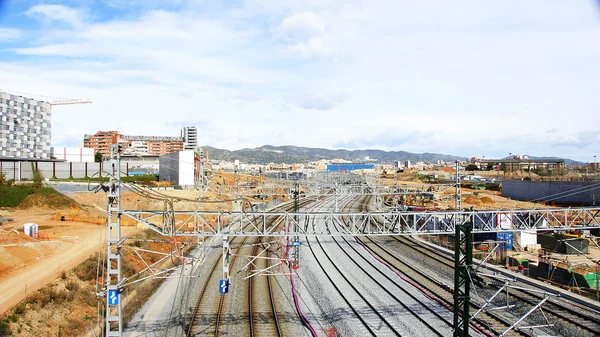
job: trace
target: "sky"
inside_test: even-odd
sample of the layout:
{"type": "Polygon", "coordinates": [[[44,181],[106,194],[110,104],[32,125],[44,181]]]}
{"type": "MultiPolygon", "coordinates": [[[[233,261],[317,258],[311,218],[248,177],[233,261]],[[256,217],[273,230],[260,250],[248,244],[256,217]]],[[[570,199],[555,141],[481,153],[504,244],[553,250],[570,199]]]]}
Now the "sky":
{"type": "Polygon", "coordinates": [[[528,0],[477,1],[323,0],[270,1],[266,0],[86,0],[52,1],[0,0],[0,90],[47,98],[90,98],[94,104],[58,106],[52,108],[52,145],[57,146],[79,146],[85,135],[115,129],[126,135],[178,136],[183,125],[199,127],[199,144],[232,150],[268,145],[290,145],[327,148],[400,150],[493,158],[507,157],[509,153],[561,157],[590,162],[600,153],[600,1],[528,0]]]}

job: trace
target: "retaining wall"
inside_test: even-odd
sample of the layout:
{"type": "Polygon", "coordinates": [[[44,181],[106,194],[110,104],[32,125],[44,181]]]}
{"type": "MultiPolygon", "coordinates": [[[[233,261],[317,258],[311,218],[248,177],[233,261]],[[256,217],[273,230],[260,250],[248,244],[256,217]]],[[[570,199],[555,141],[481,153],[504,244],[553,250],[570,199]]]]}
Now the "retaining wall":
{"type": "Polygon", "coordinates": [[[534,181],[512,180],[506,180],[502,182],[502,195],[514,199],[524,201],[541,201],[546,202],[553,201],[559,203],[563,203],[587,205],[596,205],[600,204],[600,182],[582,182],[560,181],[534,181]]]}

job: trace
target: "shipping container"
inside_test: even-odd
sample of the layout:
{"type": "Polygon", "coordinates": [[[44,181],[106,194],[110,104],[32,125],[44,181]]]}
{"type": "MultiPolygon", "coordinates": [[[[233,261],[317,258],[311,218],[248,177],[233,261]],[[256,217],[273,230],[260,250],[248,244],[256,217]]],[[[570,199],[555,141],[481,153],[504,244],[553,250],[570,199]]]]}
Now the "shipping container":
{"type": "Polygon", "coordinates": [[[511,232],[503,232],[501,233],[496,233],[496,240],[499,241],[503,241],[504,243],[505,250],[512,250],[513,248],[513,233],[511,232]]]}

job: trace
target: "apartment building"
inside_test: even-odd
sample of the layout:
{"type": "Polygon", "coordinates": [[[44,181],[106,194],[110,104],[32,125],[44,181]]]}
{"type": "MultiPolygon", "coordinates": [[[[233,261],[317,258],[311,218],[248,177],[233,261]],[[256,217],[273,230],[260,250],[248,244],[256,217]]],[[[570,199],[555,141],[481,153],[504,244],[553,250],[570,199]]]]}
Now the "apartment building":
{"type": "Polygon", "coordinates": [[[198,132],[197,128],[193,126],[188,126],[190,127],[186,127],[182,128],[181,132],[181,136],[183,140],[184,144],[184,149],[187,150],[195,150],[198,146],[198,132]]]}
{"type": "Polygon", "coordinates": [[[47,102],[37,100],[4,92],[0,92],[0,157],[5,157],[18,159],[21,158],[25,159],[30,158],[50,159],[51,135],[51,104],[47,102]]]}
{"type": "Polygon", "coordinates": [[[110,147],[112,144],[116,144],[123,139],[124,136],[117,131],[99,131],[92,135],[84,135],[84,148],[93,148],[95,153],[100,152],[103,157],[110,157],[110,147]]]}
{"type": "MultiPolygon", "coordinates": [[[[133,145],[135,141],[135,144],[145,143],[147,148],[147,155],[164,155],[176,152],[182,151],[184,148],[184,143],[182,137],[165,137],[143,136],[125,136],[124,139],[127,143],[128,147],[124,147],[124,152],[126,155],[130,153],[133,155],[135,153],[131,153],[130,149],[134,148],[133,145]],[[129,146],[131,144],[133,146],[129,146]]],[[[140,145],[136,148],[139,149],[140,145]]]]}
{"type": "Polygon", "coordinates": [[[84,147],[90,147],[95,149],[95,153],[100,152],[105,157],[110,156],[110,145],[120,143],[124,149],[122,155],[129,156],[143,156],[148,155],[153,156],[164,155],[184,150],[184,143],[182,137],[143,136],[137,136],[123,135],[116,131],[99,131],[93,135],[85,135],[84,142],[84,147]]]}

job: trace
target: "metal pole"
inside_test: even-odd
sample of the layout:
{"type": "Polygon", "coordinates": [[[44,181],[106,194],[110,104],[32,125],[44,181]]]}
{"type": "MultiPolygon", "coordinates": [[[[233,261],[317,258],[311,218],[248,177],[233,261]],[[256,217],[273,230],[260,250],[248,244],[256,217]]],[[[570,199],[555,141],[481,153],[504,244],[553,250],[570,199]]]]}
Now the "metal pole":
{"type": "Polygon", "coordinates": [[[596,169],[597,171],[596,166],[596,155],[594,155],[594,182],[596,179],[596,169]]]}
{"type": "Polygon", "coordinates": [[[455,177],[456,190],[455,203],[455,209],[460,211],[461,207],[461,186],[459,170],[459,161],[456,161],[456,165],[455,172],[456,176],[455,177]]]}
{"type": "Polygon", "coordinates": [[[122,306],[120,293],[122,288],[121,255],[120,251],[122,243],[120,221],[120,150],[118,144],[113,144],[110,149],[111,153],[110,161],[111,165],[111,172],[109,184],[108,199],[108,209],[107,216],[108,232],[106,292],[107,299],[106,304],[106,336],[122,336],[123,328],[122,306]]]}
{"type": "MultiPolygon", "coordinates": [[[[293,194],[294,198],[294,211],[296,214],[299,210],[299,186],[297,182],[296,182],[294,186],[294,190],[293,194]]],[[[299,246],[296,244],[294,244],[294,250],[293,252],[294,256],[294,260],[297,266],[299,263],[299,246]]],[[[294,218],[294,232],[297,233],[299,232],[298,223],[299,220],[297,215],[295,215],[294,218]]],[[[299,241],[299,236],[295,235],[293,239],[294,243],[299,241]]]]}
{"type": "Polygon", "coordinates": [[[470,316],[469,312],[470,306],[470,274],[472,263],[472,256],[473,248],[471,231],[473,218],[471,221],[461,225],[457,225],[455,231],[455,262],[454,285],[453,326],[454,330],[453,337],[465,337],[469,336],[469,332],[470,316]]]}
{"type": "Polygon", "coordinates": [[[509,153],[510,173],[509,177],[512,177],[512,168],[513,170],[512,163],[512,153],[509,153]]]}

